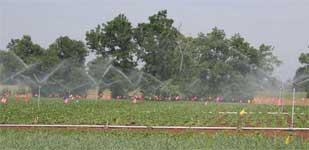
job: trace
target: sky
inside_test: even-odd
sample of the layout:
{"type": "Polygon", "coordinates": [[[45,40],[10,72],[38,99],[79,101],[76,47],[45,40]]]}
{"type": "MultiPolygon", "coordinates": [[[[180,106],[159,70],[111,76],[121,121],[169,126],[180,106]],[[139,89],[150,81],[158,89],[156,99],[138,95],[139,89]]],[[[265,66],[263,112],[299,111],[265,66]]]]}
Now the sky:
{"type": "Polygon", "coordinates": [[[275,76],[283,80],[292,79],[296,70],[300,65],[298,61],[298,56],[303,52],[309,52],[309,0],[153,0],[155,1],[147,0],[0,0],[0,49],[5,49],[8,42],[13,38],[19,38],[24,34],[30,35],[34,42],[46,48],[60,36],[68,36],[74,39],[85,41],[85,32],[116,17],[118,14],[123,13],[127,16],[134,26],[141,22],[147,22],[148,17],[160,10],[168,9],[168,16],[174,19],[174,26],[180,29],[183,34],[190,36],[195,36],[200,32],[206,33],[210,32],[212,28],[217,27],[224,30],[229,37],[236,33],[240,34],[254,46],[258,46],[263,43],[274,46],[274,53],[283,63],[280,67],[275,70],[275,76]]]}

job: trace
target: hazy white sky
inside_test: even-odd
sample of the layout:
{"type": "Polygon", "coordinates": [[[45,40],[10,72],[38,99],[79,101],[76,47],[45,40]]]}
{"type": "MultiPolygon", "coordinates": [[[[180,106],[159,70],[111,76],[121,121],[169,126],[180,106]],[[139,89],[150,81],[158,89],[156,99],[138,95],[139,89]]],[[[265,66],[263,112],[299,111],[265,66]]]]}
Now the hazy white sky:
{"type": "Polygon", "coordinates": [[[181,31],[187,35],[195,36],[199,32],[209,33],[214,26],[225,30],[228,36],[230,36],[235,33],[239,33],[247,39],[251,43],[256,46],[263,43],[269,44],[275,46],[275,53],[284,63],[276,71],[277,76],[285,80],[293,77],[296,69],[299,65],[297,58],[301,52],[309,52],[308,43],[309,45],[309,0],[156,0],[152,1],[148,0],[0,0],[0,49],[4,49],[11,38],[20,38],[23,34],[27,34],[31,36],[34,42],[46,47],[56,39],[57,37],[67,35],[75,39],[81,40],[85,40],[85,32],[93,28],[98,24],[108,21],[120,13],[124,13],[134,25],[140,22],[145,22],[148,16],[152,15],[158,11],[163,9],[167,9],[170,17],[175,20],[175,26],[180,27],[181,31]]]}

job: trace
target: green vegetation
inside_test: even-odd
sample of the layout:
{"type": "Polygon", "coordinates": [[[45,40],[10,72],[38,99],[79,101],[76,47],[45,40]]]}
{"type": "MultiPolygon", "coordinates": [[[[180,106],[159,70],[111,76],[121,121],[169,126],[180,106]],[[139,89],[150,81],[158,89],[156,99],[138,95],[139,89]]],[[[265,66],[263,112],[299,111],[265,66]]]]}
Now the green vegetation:
{"type": "Polygon", "coordinates": [[[273,53],[274,48],[270,45],[262,44],[256,47],[251,44],[239,34],[235,34],[230,37],[226,36],[225,31],[215,27],[208,33],[200,33],[195,37],[187,36],[183,34],[175,27],[173,19],[169,17],[165,9],[152,15],[144,22],[139,23],[134,27],[125,15],[121,14],[109,21],[87,31],[85,35],[86,43],[66,36],[58,38],[46,48],[34,43],[29,35],[25,35],[18,39],[13,39],[8,43],[7,51],[0,51],[0,78],[1,84],[15,84],[22,83],[32,88],[32,92],[37,92],[39,86],[43,85],[45,90],[41,95],[71,93],[82,95],[87,91],[87,87],[78,87],[84,85],[89,87],[94,84],[102,90],[108,85],[97,83],[102,80],[106,83],[122,80],[123,74],[118,76],[114,74],[103,74],[110,67],[115,70],[119,70],[128,76],[135,73],[147,74],[159,81],[158,85],[133,85],[135,82],[116,84],[109,88],[118,95],[127,95],[126,91],[135,90],[140,87],[149,95],[153,95],[159,92],[163,95],[210,96],[221,96],[235,99],[252,97],[257,90],[265,90],[277,88],[279,83],[272,75],[274,68],[281,63],[273,53]],[[96,53],[96,58],[92,60],[87,65],[85,60],[90,52],[96,53]],[[90,75],[96,80],[91,82],[84,74],[90,75]],[[36,65],[30,67],[31,63],[36,65]]]}
{"type": "Polygon", "coordinates": [[[306,97],[309,98],[309,84],[308,80],[309,70],[309,53],[301,53],[301,55],[299,57],[299,62],[303,65],[297,69],[294,79],[296,84],[298,88],[299,89],[306,92],[306,97]]]}
{"type": "MultiPolygon", "coordinates": [[[[266,91],[262,92],[257,92],[255,97],[260,97],[269,98],[276,97],[280,97],[279,92],[280,94],[279,90],[278,92],[269,91],[266,91]]],[[[284,91],[283,93],[282,91],[282,96],[284,100],[292,100],[293,96],[291,91],[289,92],[284,91]]],[[[306,92],[296,92],[295,95],[295,99],[300,100],[303,98],[306,98],[306,92]]]]}
{"type": "Polygon", "coordinates": [[[160,150],[171,149],[224,149],[237,150],[260,149],[278,149],[287,150],[291,149],[304,150],[309,146],[309,141],[306,141],[296,136],[293,136],[289,144],[285,144],[286,136],[266,136],[258,133],[247,135],[233,135],[220,132],[214,134],[198,133],[175,133],[153,132],[142,132],[110,131],[80,131],[76,130],[72,131],[66,130],[24,130],[4,129],[0,129],[0,144],[2,150],[13,149],[62,149],[64,148],[69,150],[86,149],[133,149],[137,150],[152,149],[160,150]]]}
{"type": "MultiPolygon", "coordinates": [[[[153,126],[157,125],[176,126],[236,126],[283,127],[290,127],[291,111],[291,106],[284,106],[284,111],[290,113],[287,115],[281,114],[275,115],[267,114],[267,112],[280,112],[282,108],[275,105],[257,105],[229,103],[211,103],[207,106],[204,106],[202,102],[151,102],[147,101],[135,104],[130,101],[105,101],[101,100],[97,101],[91,100],[82,100],[78,103],[74,101],[68,104],[64,104],[62,100],[43,99],[40,103],[40,109],[37,108],[37,104],[35,100],[30,101],[30,103],[18,102],[12,101],[7,104],[0,104],[0,123],[51,124],[88,124],[131,125],[140,125],[153,126]],[[256,112],[256,114],[248,114],[240,117],[238,114],[221,114],[218,112],[240,112],[243,108],[248,112],[256,112]],[[262,112],[262,114],[258,114],[258,112],[262,112]]],[[[295,111],[295,127],[309,127],[309,111],[308,106],[296,106],[295,111]]]]}

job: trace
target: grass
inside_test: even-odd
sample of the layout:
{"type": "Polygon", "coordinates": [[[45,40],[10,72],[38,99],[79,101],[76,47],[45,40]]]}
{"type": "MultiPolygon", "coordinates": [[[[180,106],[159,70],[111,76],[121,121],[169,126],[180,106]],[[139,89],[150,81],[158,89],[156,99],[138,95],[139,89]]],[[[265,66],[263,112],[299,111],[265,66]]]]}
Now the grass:
{"type": "MultiPolygon", "coordinates": [[[[276,112],[282,109],[274,105],[262,105],[221,103],[211,103],[207,106],[204,106],[202,102],[161,102],[147,101],[135,104],[130,101],[106,101],[102,100],[96,101],[91,101],[82,100],[78,102],[73,101],[68,104],[64,104],[62,100],[46,99],[43,98],[40,103],[40,108],[38,109],[36,100],[32,100],[28,103],[23,102],[21,101],[17,103],[13,100],[11,100],[6,104],[0,104],[0,123],[35,124],[101,124],[124,125],[144,125],[152,126],[156,125],[177,126],[248,126],[271,127],[290,127],[289,121],[291,117],[291,106],[285,106],[284,111],[289,113],[289,115],[270,115],[265,113],[270,112],[276,112]],[[231,114],[219,114],[219,112],[235,111],[238,112],[242,110],[243,108],[248,112],[262,112],[262,114],[250,114],[240,117],[239,115],[231,114]]],[[[295,111],[295,127],[309,127],[309,111],[308,106],[296,106],[295,111]],[[299,113],[306,113],[302,115],[299,113]]]]}
{"type": "Polygon", "coordinates": [[[296,149],[298,150],[307,149],[309,145],[309,141],[303,140],[299,137],[293,136],[289,144],[285,144],[286,137],[282,136],[267,136],[257,133],[253,134],[233,135],[222,132],[218,132],[213,134],[199,133],[178,133],[156,132],[145,132],[111,131],[103,131],[99,132],[95,131],[49,130],[36,130],[4,129],[0,129],[0,145],[2,150],[16,149],[31,150],[35,149],[39,150],[48,149],[65,149],[69,150],[90,149],[95,149],[142,150],[147,149],[151,150],[154,149],[158,150],[177,149],[218,149],[241,150],[256,149],[254,150],[275,149],[280,149],[285,150],[296,149]]]}
{"type": "MultiPolygon", "coordinates": [[[[277,91],[279,92],[267,91],[269,92],[263,91],[265,92],[260,92],[256,93],[256,97],[267,97],[265,98],[273,97],[277,97],[281,96],[278,94],[281,92],[277,91]]],[[[283,94],[282,95],[283,99],[292,99],[293,95],[292,91],[285,91],[281,93],[283,94]]],[[[306,92],[296,92],[295,94],[295,98],[298,99],[306,98],[306,92]]]]}

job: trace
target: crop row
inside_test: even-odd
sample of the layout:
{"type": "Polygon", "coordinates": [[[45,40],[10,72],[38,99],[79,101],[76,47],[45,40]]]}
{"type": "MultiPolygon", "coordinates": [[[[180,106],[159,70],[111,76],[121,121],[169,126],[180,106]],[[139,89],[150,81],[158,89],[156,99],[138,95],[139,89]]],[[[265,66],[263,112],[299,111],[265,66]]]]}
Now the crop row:
{"type": "Polygon", "coordinates": [[[64,147],[69,150],[88,149],[163,149],[229,149],[233,150],[264,149],[296,149],[300,150],[305,149],[309,146],[309,142],[294,135],[286,144],[287,135],[278,135],[268,136],[258,133],[236,135],[223,132],[218,132],[213,134],[197,133],[192,133],[188,132],[184,133],[172,133],[148,131],[144,132],[122,131],[104,131],[100,132],[92,131],[65,130],[26,130],[4,129],[0,129],[0,144],[3,149],[25,149],[23,150],[32,149],[63,149],[64,147]]]}
{"type": "MultiPolygon", "coordinates": [[[[199,102],[141,102],[133,105],[130,101],[76,101],[72,101],[65,105],[62,100],[51,100],[43,99],[40,103],[39,109],[36,101],[30,101],[29,103],[21,102],[17,103],[12,101],[6,104],[0,104],[0,123],[34,124],[102,124],[125,125],[146,125],[153,126],[157,125],[172,126],[242,126],[265,127],[290,127],[291,123],[291,107],[289,106],[284,107],[284,111],[288,114],[267,114],[267,112],[281,112],[281,107],[273,105],[234,104],[228,103],[211,103],[206,106],[199,102]],[[238,112],[244,110],[247,112],[261,112],[261,114],[257,113],[253,114],[246,114],[242,116],[238,114],[221,114],[218,112],[238,112]]],[[[308,106],[296,106],[295,111],[294,127],[309,127],[309,115],[308,106]]]]}

